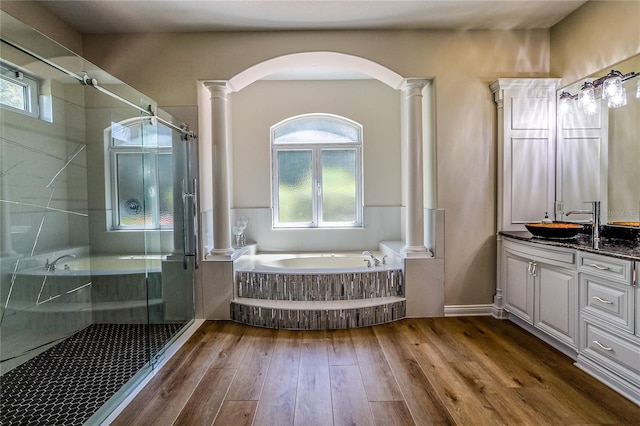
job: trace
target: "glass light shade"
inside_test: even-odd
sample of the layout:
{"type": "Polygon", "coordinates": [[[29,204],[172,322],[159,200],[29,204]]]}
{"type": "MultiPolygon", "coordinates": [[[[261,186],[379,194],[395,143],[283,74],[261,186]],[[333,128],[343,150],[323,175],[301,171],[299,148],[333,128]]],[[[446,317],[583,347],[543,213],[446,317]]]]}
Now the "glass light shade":
{"type": "Polygon", "coordinates": [[[588,82],[583,85],[579,94],[578,102],[581,107],[587,109],[591,104],[595,104],[595,90],[593,84],[588,82]]]}
{"type": "Polygon", "coordinates": [[[618,108],[626,105],[627,103],[626,90],[625,88],[621,88],[621,90],[609,97],[608,102],[608,107],[611,108],[618,108]]]}
{"type": "Polygon", "coordinates": [[[614,76],[605,80],[603,84],[603,97],[606,99],[610,99],[618,95],[623,89],[622,84],[622,79],[618,76],[614,76]]]}

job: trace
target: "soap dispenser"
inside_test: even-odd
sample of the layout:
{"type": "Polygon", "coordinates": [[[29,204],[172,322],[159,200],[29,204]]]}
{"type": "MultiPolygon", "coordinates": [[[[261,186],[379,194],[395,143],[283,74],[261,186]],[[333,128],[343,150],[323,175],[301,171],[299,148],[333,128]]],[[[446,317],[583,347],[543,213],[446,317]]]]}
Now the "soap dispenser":
{"type": "Polygon", "coordinates": [[[554,222],[549,218],[548,213],[549,212],[545,212],[545,215],[542,221],[542,223],[549,224],[554,222]]]}

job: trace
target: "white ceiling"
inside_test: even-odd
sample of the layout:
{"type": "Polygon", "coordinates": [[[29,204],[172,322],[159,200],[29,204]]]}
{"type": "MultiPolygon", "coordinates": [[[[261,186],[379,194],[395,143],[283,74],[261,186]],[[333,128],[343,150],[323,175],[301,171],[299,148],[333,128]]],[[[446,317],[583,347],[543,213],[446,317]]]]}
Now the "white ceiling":
{"type": "Polygon", "coordinates": [[[513,0],[486,1],[482,0],[408,0],[339,0],[289,0],[281,1],[259,0],[78,0],[43,0],[38,3],[83,34],[165,32],[305,30],[404,29],[526,29],[551,27],[583,4],[585,0],[549,0],[545,1],[513,0]]]}

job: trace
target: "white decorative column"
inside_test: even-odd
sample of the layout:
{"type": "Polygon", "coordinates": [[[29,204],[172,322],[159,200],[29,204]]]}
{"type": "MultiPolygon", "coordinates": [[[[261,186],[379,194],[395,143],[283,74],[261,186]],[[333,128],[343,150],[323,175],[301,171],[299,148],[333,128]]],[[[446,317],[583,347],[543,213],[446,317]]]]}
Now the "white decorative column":
{"type": "Polygon", "coordinates": [[[228,170],[229,157],[228,152],[228,95],[231,91],[226,81],[213,81],[204,83],[211,95],[212,156],[213,174],[213,246],[211,251],[212,255],[228,257],[234,251],[231,245],[230,218],[229,183],[230,180],[228,170]]]}
{"type": "Polygon", "coordinates": [[[423,163],[422,90],[429,81],[424,79],[406,79],[402,87],[404,110],[403,121],[407,159],[406,175],[407,188],[406,211],[406,242],[403,251],[407,257],[415,256],[423,257],[427,250],[424,243],[424,180],[423,163]]]}

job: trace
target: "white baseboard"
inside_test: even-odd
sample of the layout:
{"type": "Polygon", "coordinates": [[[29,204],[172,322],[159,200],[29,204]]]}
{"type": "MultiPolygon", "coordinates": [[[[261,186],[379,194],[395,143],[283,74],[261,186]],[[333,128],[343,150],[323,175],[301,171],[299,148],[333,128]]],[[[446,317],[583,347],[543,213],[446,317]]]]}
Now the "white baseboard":
{"type": "Polygon", "coordinates": [[[491,316],[492,314],[493,304],[484,304],[480,305],[444,305],[444,317],[463,316],[491,316]]]}

